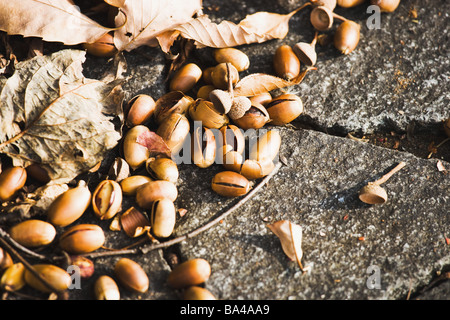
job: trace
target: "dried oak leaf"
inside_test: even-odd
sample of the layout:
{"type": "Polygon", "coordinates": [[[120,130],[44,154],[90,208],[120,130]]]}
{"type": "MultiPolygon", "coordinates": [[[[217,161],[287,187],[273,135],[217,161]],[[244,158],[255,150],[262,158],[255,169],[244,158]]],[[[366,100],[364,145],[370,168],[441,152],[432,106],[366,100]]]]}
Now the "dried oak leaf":
{"type": "Polygon", "coordinates": [[[267,74],[259,73],[251,74],[241,79],[236,85],[232,93],[236,96],[252,96],[260,94],[274,90],[283,88],[298,84],[302,82],[308,71],[316,69],[315,67],[310,67],[301,72],[297,77],[289,81],[279,77],[267,74]]]}
{"type": "Polygon", "coordinates": [[[82,13],[72,0],[22,0],[18,1],[4,0],[0,0],[0,30],[4,31],[11,35],[22,35],[25,37],[38,37],[50,42],[52,41],[61,42],[68,45],[73,45],[88,42],[93,42],[105,34],[113,29],[102,26],[82,13]]]}
{"type": "Polygon", "coordinates": [[[211,47],[216,48],[231,47],[253,43],[260,43],[274,39],[283,39],[287,34],[289,30],[289,21],[292,16],[302,8],[299,8],[287,14],[281,14],[266,12],[258,12],[248,16],[237,24],[229,21],[225,20],[217,24],[211,21],[207,15],[202,15],[185,23],[181,24],[166,32],[158,35],[158,40],[163,51],[167,52],[173,42],[179,35],[184,38],[194,40],[197,47],[211,47]]]}
{"type": "Polygon", "coordinates": [[[301,247],[302,243],[302,227],[287,220],[280,220],[266,226],[280,239],[282,248],[284,252],[292,261],[296,261],[301,269],[304,270],[301,261],[302,255],[303,257],[303,252],[301,247]]]}
{"type": "MultiPolygon", "coordinates": [[[[130,51],[144,45],[153,46],[157,46],[156,36],[161,33],[174,28],[176,26],[186,22],[197,12],[202,9],[202,0],[126,0],[120,8],[119,12],[115,18],[115,24],[118,28],[114,33],[114,40],[116,48],[120,51],[130,51]]],[[[114,1],[118,6],[121,1],[114,1]]]]}
{"type": "Polygon", "coordinates": [[[18,63],[13,75],[8,78],[0,77],[0,152],[12,158],[14,165],[25,167],[35,162],[47,171],[54,184],[67,182],[98,164],[105,156],[106,152],[116,146],[121,137],[120,126],[116,127],[115,120],[123,119],[122,110],[123,92],[121,87],[122,79],[107,82],[85,78],[82,74],[82,64],[85,59],[85,52],[80,50],[63,50],[47,56],[40,56],[18,63]]]}

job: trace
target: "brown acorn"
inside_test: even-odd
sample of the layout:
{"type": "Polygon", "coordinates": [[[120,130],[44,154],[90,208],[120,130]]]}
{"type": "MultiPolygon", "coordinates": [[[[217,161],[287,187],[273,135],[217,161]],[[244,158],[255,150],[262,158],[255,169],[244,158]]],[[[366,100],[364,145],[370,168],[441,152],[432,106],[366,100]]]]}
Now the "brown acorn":
{"type": "Polygon", "coordinates": [[[372,5],[376,5],[380,7],[380,11],[383,12],[392,12],[396,10],[400,3],[400,0],[370,0],[370,2],[372,5]]]}
{"type": "Polygon", "coordinates": [[[360,25],[350,20],[342,22],[336,30],[334,37],[334,46],[343,54],[348,54],[352,52],[357,46],[359,42],[360,38],[360,25]]]}

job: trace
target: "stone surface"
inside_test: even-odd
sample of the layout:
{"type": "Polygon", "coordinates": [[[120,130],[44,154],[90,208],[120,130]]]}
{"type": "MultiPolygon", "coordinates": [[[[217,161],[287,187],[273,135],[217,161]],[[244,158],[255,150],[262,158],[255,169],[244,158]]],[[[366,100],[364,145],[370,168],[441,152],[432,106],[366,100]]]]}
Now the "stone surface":
{"type": "MultiPolygon", "coordinates": [[[[449,176],[437,170],[436,160],[423,160],[406,153],[384,149],[348,139],[330,136],[312,131],[296,131],[283,129],[283,154],[288,160],[288,165],[281,168],[277,175],[247,203],[217,226],[182,244],[180,250],[185,259],[201,257],[211,262],[213,272],[206,286],[221,299],[404,299],[410,289],[414,290],[428,283],[436,270],[440,270],[450,262],[450,252],[444,236],[448,231],[449,215],[449,176]],[[312,267],[309,272],[303,275],[298,266],[284,255],[277,237],[266,227],[268,223],[284,219],[303,226],[303,265],[312,267]],[[380,177],[400,161],[405,161],[408,165],[383,185],[389,194],[389,201],[382,205],[368,205],[358,200],[358,191],[368,182],[380,177]],[[369,289],[366,283],[371,275],[370,268],[379,268],[381,289],[369,289]]],[[[214,194],[198,182],[198,174],[195,170],[194,183],[185,183],[181,189],[183,205],[189,212],[179,223],[178,233],[185,233],[205,223],[234,203],[214,194]],[[203,197],[195,197],[200,191],[203,197]]]]}

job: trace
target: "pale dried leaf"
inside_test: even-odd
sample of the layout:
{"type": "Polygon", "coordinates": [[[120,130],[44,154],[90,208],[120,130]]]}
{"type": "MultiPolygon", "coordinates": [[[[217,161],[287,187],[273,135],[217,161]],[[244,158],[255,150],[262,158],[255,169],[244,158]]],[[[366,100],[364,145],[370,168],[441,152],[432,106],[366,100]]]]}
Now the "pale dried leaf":
{"type": "Polygon", "coordinates": [[[22,35],[25,37],[38,37],[50,42],[62,42],[68,45],[73,45],[88,42],[93,42],[108,32],[112,30],[101,25],[80,12],[79,8],[74,4],[72,0],[22,0],[18,1],[4,0],[0,0],[0,30],[4,31],[11,35],[22,35]]]}
{"type": "Polygon", "coordinates": [[[130,51],[144,45],[156,46],[158,44],[156,40],[157,35],[173,28],[191,19],[193,15],[201,9],[201,0],[173,0],[169,1],[161,0],[126,0],[115,20],[116,26],[124,26],[115,31],[114,37],[115,45],[119,51],[130,51]]]}
{"type": "Polygon", "coordinates": [[[81,173],[86,172],[104,158],[106,152],[116,146],[121,136],[113,121],[117,117],[122,118],[122,109],[123,93],[121,87],[122,79],[106,82],[85,78],[82,74],[82,64],[85,59],[85,52],[80,50],[62,50],[48,56],[39,56],[17,64],[14,74],[9,78],[0,77],[0,151],[13,159],[13,164],[25,167],[32,163],[36,163],[46,170],[53,183],[66,183],[81,173]]]}
{"type": "Polygon", "coordinates": [[[297,262],[299,266],[303,269],[301,262],[301,259],[303,255],[303,252],[301,247],[302,243],[302,227],[287,220],[281,220],[267,225],[270,230],[279,238],[284,252],[290,259],[297,262]]]}
{"type": "Polygon", "coordinates": [[[221,48],[230,47],[253,43],[260,43],[274,39],[283,39],[287,34],[289,30],[289,19],[300,9],[297,9],[285,15],[275,13],[265,12],[258,12],[248,16],[238,24],[225,20],[217,24],[213,22],[205,15],[199,17],[191,20],[174,28],[165,34],[157,37],[164,51],[169,47],[178,34],[183,38],[194,40],[195,44],[198,48],[205,47],[221,48]]]}
{"type": "Polygon", "coordinates": [[[252,96],[291,86],[296,85],[302,82],[308,71],[316,69],[315,67],[310,67],[301,72],[297,77],[289,81],[279,77],[267,74],[261,73],[257,73],[248,75],[241,79],[235,86],[233,92],[235,96],[252,96]]]}

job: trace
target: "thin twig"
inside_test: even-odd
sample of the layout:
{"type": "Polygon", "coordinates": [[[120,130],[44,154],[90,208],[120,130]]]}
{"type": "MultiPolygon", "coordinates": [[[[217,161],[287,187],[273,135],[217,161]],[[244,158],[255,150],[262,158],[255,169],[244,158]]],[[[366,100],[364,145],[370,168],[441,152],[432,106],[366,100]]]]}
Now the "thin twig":
{"type": "Polygon", "coordinates": [[[64,297],[63,292],[56,288],[50,283],[38,272],[36,270],[33,266],[16,251],[3,237],[0,237],[0,246],[4,248],[9,254],[21,262],[27,270],[28,270],[40,281],[50,290],[58,295],[58,297],[64,297]]]}
{"type": "Polygon", "coordinates": [[[160,243],[154,243],[140,248],[121,250],[117,250],[102,252],[96,252],[92,253],[84,254],[85,257],[93,258],[114,255],[128,254],[147,253],[154,250],[168,247],[194,237],[203,232],[209,229],[224,219],[237,209],[243,205],[257,193],[263,186],[267,184],[270,179],[276,174],[282,165],[279,161],[270,174],[265,177],[262,181],[245,196],[229,209],[217,217],[206,224],[186,234],[170,240],[160,243]]]}
{"type": "Polygon", "coordinates": [[[41,260],[45,260],[49,258],[45,257],[47,256],[41,255],[19,244],[18,242],[11,238],[11,236],[5,231],[1,228],[0,229],[0,238],[2,238],[8,241],[12,244],[17,248],[35,258],[37,258],[41,260]]]}

